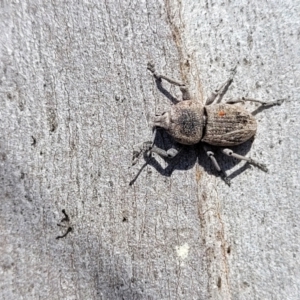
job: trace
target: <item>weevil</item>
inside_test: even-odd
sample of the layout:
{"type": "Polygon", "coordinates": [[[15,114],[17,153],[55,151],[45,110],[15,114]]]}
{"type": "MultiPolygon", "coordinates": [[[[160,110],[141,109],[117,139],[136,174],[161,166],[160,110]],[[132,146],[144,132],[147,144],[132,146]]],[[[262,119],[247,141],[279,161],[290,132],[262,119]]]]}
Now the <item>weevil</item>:
{"type": "MultiPolygon", "coordinates": [[[[224,102],[223,98],[232,82],[236,71],[236,66],[232,71],[229,79],[209,96],[204,106],[200,103],[191,98],[186,84],[170,78],[164,75],[157,73],[153,63],[148,63],[148,69],[153,75],[155,79],[160,81],[163,79],[174,85],[179,86],[182,93],[182,101],[172,106],[169,111],[153,118],[153,140],[137,145],[138,149],[134,151],[133,158],[134,165],[142,153],[147,153],[147,157],[154,153],[166,158],[173,158],[178,154],[181,149],[181,145],[194,145],[201,142],[206,153],[218,173],[227,184],[230,185],[230,181],[226,173],[222,170],[217,161],[212,150],[209,146],[220,146],[223,154],[242,160],[246,161],[250,164],[257,167],[266,172],[268,171],[267,166],[250,158],[236,153],[225,147],[236,146],[242,144],[254,136],[257,130],[257,122],[253,115],[238,104],[246,101],[259,103],[262,106],[266,107],[274,105],[279,105],[285,100],[283,99],[267,102],[259,100],[247,98],[241,98],[224,102]],[[167,151],[158,147],[154,144],[157,132],[156,128],[162,128],[170,135],[179,146],[171,148],[167,151]]],[[[129,183],[132,185],[136,178],[129,183]]]]}

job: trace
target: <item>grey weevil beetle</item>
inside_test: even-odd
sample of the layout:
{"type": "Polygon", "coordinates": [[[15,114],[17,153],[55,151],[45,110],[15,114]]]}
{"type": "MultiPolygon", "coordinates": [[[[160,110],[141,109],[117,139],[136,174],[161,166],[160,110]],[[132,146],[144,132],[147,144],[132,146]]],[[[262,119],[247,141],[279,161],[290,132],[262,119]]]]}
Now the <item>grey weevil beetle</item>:
{"type": "MultiPolygon", "coordinates": [[[[178,143],[182,145],[193,145],[203,141],[203,147],[207,155],[215,168],[229,186],[230,181],[225,172],[221,169],[210,148],[209,145],[222,147],[235,146],[239,145],[245,142],[255,135],[257,128],[257,123],[253,115],[242,107],[234,104],[247,101],[259,103],[265,107],[282,104],[283,99],[267,102],[259,100],[244,98],[228,101],[221,103],[223,97],[233,81],[233,77],[236,71],[236,66],[232,71],[230,78],[209,96],[204,106],[202,104],[191,99],[187,86],[183,83],[179,82],[168,77],[157,73],[153,64],[149,63],[148,68],[154,76],[156,80],[165,80],[172,84],[179,86],[182,93],[182,101],[172,106],[170,110],[159,116],[155,116],[153,120],[153,136],[152,141],[142,143],[138,145],[138,150],[133,153],[133,163],[134,165],[143,152],[147,152],[148,157],[152,153],[156,153],[163,157],[172,158],[178,154],[181,149],[172,148],[166,151],[154,145],[156,133],[156,128],[162,128],[178,143]]],[[[244,160],[266,172],[268,171],[267,166],[252,159],[238,154],[227,148],[220,148],[225,155],[234,157],[240,160],[244,160]]],[[[139,174],[130,183],[131,186],[139,174]]]]}

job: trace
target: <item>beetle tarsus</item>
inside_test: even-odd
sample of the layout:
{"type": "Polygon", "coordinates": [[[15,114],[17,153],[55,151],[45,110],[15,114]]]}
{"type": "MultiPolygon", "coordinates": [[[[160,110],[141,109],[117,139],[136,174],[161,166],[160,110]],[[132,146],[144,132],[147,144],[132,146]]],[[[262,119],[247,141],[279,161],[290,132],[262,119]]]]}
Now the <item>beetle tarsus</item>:
{"type": "Polygon", "coordinates": [[[222,171],[218,172],[220,177],[221,177],[224,182],[229,186],[231,186],[231,182],[229,178],[229,176],[228,178],[225,172],[221,170],[222,171]]]}

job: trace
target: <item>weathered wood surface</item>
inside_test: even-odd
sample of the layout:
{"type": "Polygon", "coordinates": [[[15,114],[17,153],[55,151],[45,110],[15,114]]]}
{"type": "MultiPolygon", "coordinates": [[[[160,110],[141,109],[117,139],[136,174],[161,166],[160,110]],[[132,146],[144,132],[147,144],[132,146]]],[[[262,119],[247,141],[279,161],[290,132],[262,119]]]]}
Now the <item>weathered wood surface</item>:
{"type": "MultiPolygon", "coordinates": [[[[175,1],[89,1],[2,1],[0,12],[1,123],[0,152],[0,233],[0,299],[300,299],[300,275],[299,250],[300,220],[299,90],[300,82],[299,1],[271,2],[228,1],[197,4],[193,0],[175,1]],[[172,104],[158,89],[146,68],[148,60],[155,62],[158,69],[170,76],[190,82],[193,96],[203,102],[208,93],[226,79],[231,68],[238,63],[237,76],[226,97],[249,96],[263,99],[290,98],[282,105],[257,114],[258,132],[249,152],[250,144],[237,148],[237,152],[249,155],[267,164],[270,171],[266,174],[255,168],[245,168],[244,164],[216,155],[221,164],[233,176],[231,188],[216,176],[200,147],[187,148],[172,164],[156,157],[159,164],[148,165],[131,188],[128,184],[144,161],[130,169],[133,145],[151,137],[150,116],[165,110],[172,104]],[[71,217],[66,228],[56,226],[64,217],[62,209],[71,217]],[[73,229],[65,238],[57,239],[69,227],[73,229]]],[[[178,89],[168,84],[162,84],[173,96],[180,97],[178,89]]],[[[255,110],[256,105],[247,105],[248,109],[255,110]]]]}

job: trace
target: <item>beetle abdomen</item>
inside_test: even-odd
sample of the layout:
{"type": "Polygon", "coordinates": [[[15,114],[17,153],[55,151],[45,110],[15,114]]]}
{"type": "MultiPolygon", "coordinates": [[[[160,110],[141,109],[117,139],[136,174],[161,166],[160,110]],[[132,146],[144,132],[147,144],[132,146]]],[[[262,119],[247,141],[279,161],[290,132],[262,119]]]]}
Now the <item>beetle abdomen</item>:
{"type": "Polygon", "coordinates": [[[256,134],[257,124],[255,118],[247,111],[240,106],[236,105],[228,104],[217,104],[215,105],[207,106],[204,108],[206,112],[207,121],[204,135],[202,141],[212,145],[219,146],[234,146],[243,143],[256,134]]]}

